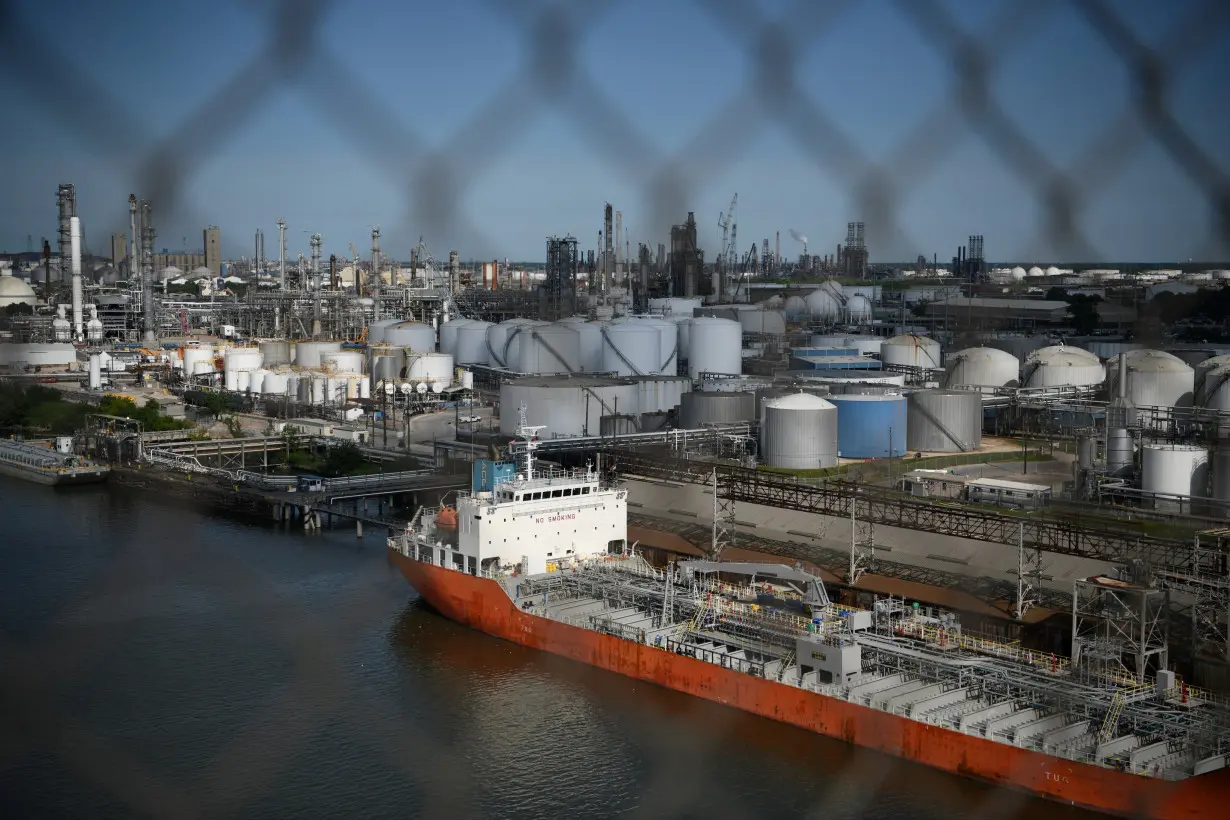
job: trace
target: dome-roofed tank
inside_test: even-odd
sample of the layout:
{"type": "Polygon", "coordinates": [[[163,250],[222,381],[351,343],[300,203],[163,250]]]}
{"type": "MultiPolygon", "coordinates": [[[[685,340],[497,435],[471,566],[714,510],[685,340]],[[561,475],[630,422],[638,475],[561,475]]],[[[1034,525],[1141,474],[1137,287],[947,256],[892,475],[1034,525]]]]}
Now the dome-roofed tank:
{"type": "Polygon", "coordinates": [[[762,462],[767,466],[791,469],[817,469],[836,466],[838,445],[838,412],[834,405],[825,399],[805,393],[794,393],[764,401],[762,409],[763,417],[760,434],[760,454],[762,462]]]}
{"type": "Polygon", "coordinates": [[[1198,406],[1205,406],[1210,392],[1206,389],[1207,377],[1210,371],[1230,365],[1230,355],[1219,355],[1204,360],[1194,366],[1194,379],[1193,402],[1198,406]]]}
{"type": "Polygon", "coordinates": [[[466,320],[467,324],[457,328],[454,349],[450,352],[454,357],[455,363],[459,365],[479,364],[485,365],[490,363],[489,352],[487,345],[487,331],[492,325],[487,322],[476,320],[466,320]]]}
{"type": "Polygon", "coordinates": [[[656,375],[663,360],[661,346],[662,333],[658,327],[648,323],[627,319],[612,322],[603,328],[602,370],[624,376],[656,375]]]}
{"type": "Polygon", "coordinates": [[[1118,363],[1120,357],[1125,358],[1127,363],[1127,396],[1137,408],[1148,407],[1188,407],[1192,405],[1194,385],[1194,369],[1174,355],[1156,350],[1133,350],[1109,359],[1105,367],[1109,398],[1117,395],[1118,363]]]}
{"type": "Polygon", "coordinates": [[[519,407],[526,404],[527,416],[535,424],[546,425],[540,435],[544,438],[600,435],[602,416],[639,414],[637,383],[628,379],[615,379],[592,376],[526,376],[504,382],[500,387],[500,432],[506,435],[514,435],[519,423],[519,407]]]}
{"type": "Polygon", "coordinates": [[[1101,384],[1105,381],[1105,371],[1097,355],[1078,348],[1059,345],[1039,348],[1028,356],[1022,369],[1022,386],[1030,388],[1059,387],[1089,387],[1101,384]]]}
{"type": "Polygon", "coordinates": [[[928,337],[912,334],[907,334],[890,338],[883,343],[880,353],[881,359],[885,364],[934,370],[941,368],[941,346],[937,341],[928,337]]]}
{"type": "Polygon", "coordinates": [[[384,328],[383,339],[385,343],[404,347],[416,353],[434,352],[436,348],[436,336],[434,328],[427,324],[415,321],[404,321],[384,328]]]}
{"type": "Polygon", "coordinates": [[[860,294],[856,294],[848,298],[845,308],[846,312],[847,320],[853,324],[867,324],[871,323],[873,316],[873,311],[871,301],[867,296],[860,294]]]}
{"type": "Polygon", "coordinates": [[[842,305],[833,288],[818,288],[806,295],[805,302],[807,313],[818,320],[834,320],[838,318],[842,305]]]}
{"type": "Polygon", "coordinates": [[[907,420],[907,409],[906,398],[900,395],[833,395],[827,400],[838,409],[839,458],[869,459],[903,455],[906,450],[907,420]]]}
{"type": "Polygon", "coordinates": [[[682,395],[680,405],[680,426],[686,429],[697,429],[707,424],[728,424],[753,421],[756,415],[755,396],[753,391],[722,392],[716,391],[694,391],[682,395]]]}
{"type": "Polygon", "coordinates": [[[793,319],[808,312],[806,300],[802,297],[795,295],[791,295],[784,300],[783,307],[783,311],[789,319],[793,319]]]}
{"type": "MultiPolygon", "coordinates": [[[[1219,366],[1204,370],[1204,380],[1202,386],[1202,406],[1211,410],[1230,411],[1230,361],[1219,366]]],[[[1227,428],[1228,422],[1221,422],[1220,427],[1227,428]]]]}
{"type": "Polygon", "coordinates": [[[974,388],[990,393],[996,388],[1017,386],[1020,375],[1020,362],[1013,354],[995,348],[985,347],[976,347],[958,351],[950,356],[945,368],[945,374],[942,383],[945,388],[974,388]]]}
{"type": "Polygon", "coordinates": [[[742,373],[742,326],[735,320],[706,317],[698,317],[691,321],[689,332],[689,347],[688,370],[690,376],[695,379],[703,373],[734,375],[742,373]]]}
{"type": "Polygon", "coordinates": [[[982,398],[979,392],[959,390],[920,390],[909,393],[907,397],[907,449],[913,452],[973,452],[981,445],[982,421],[982,398]]]}
{"type": "Polygon", "coordinates": [[[510,363],[510,369],[527,374],[548,374],[575,373],[581,371],[580,354],[580,336],[574,325],[565,322],[541,327],[525,326],[518,335],[516,363],[510,363]]]}

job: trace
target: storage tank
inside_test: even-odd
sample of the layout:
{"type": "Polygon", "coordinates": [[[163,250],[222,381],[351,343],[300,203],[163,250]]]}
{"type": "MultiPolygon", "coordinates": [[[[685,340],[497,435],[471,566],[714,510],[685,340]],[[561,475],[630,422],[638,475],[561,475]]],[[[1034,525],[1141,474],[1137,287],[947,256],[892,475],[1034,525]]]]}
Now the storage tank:
{"type": "Polygon", "coordinates": [[[457,365],[479,364],[484,365],[490,364],[490,355],[487,344],[487,333],[492,323],[475,320],[464,320],[468,322],[457,329],[454,350],[441,352],[451,352],[457,365]]]}
{"type": "Polygon", "coordinates": [[[621,376],[656,375],[663,361],[661,346],[662,333],[658,327],[644,322],[629,320],[617,320],[602,329],[603,342],[602,371],[616,373],[621,376]]]}
{"type": "Polygon", "coordinates": [[[757,309],[740,311],[737,317],[743,332],[778,335],[784,335],[786,331],[784,314],[777,310],[757,309]]]}
{"type": "Polygon", "coordinates": [[[590,376],[557,377],[553,376],[525,376],[505,382],[500,387],[500,432],[506,435],[514,435],[519,423],[519,408],[524,403],[527,408],[527,418],[531,425],[546,425],[540,436],[546,439],[560,437],[595,436],[600,435],[602,415],[638,414],[636,382],[628,379],[615,379],[590,376]]]}
{"type": "Polygon", "coordinates": [[[782,310],[788,318],[794,319],[808,312],[806,300],[802,297],[795,295],[790,295],[784,301],[782,310]]]}
{"type": "Polygon", "coordinates": [[[638,384],[638,404],[641,413],[665,412],[676,409],[681,403],[683,394],[691,392],[691,381],[689,377],[661,375],[663,376],[633,377],[638,384]]]}
{"type": "Polygon", "coordinates": [[[945,388],[956,388],[960,387],[977,388],[984,392],[992,392],[999,387],[1015,387],[1019,384],[1020,370],[1020,361],[1013,355],[1005,351],[988,347],[976,347],[958,351],[950,356],[945,368],[945,373],[942,383],[945,388]]]}
{"type": "Polygon", "coordinates": [[[915,390],[907,395],[907,433],[906,446],[910,452],[971,452],[980,448],[983,416],[981,394],[974,391],[950,390],[915,390]]]}
{"type": "Polygon", "coordinates": [[[405,320],[401,318],[393,317],[395,318],[386,318],[373,322],[368,325],[368,331],[365,339],[368,344],[375,344],[387,342],[386,332],[389,327],[400,324],[405,320]]]}
{"type": "Polygon", "coordinates": [[[1191,407],[1194,387],[1194,370],[1180,359],[1170,354],[1154,350],[1138,350],[1126,352],[1109,360],[1105,367],[1109,396],[1116,396],[1118,377],[1118,362],[1121,355],[1127,361],[1127,396],[1137,408],[1146,407],[1191,407]]]}
{"type": "Polygon", "coordinates": [[[186,347],[183,352],[184,372],[189,376],[214,372],[214,351],[212,346],[203,345],[198,347],[186,347]]]}
{"type": "Polygon", "coordinates": [[[364,357],[362,351],[350,350],[341,350],[333,352],[321,353],[321,367],[328,372],[339,374],[362,374],[364,357]]]}
{"type": "Polygon", "coordinates": [[[527,326],[518,333],[515,362],[509,361],[510,369],[527,374],[546,374],[575,373],[581,371],[580,352],[580,336],[573,325],[564,322],[541,327],[527,326]]]}
{"type": "Polygon", "coordinates": [[[374,356],[370,370],[370,377],[373,382],[399,380],[403,375],[405,364],[405,353],[399,348],[386,348],[384,352],[374,356]]]}
{"type": "MultiPolygon", "coordinates": [[[[473,323],[473,320],[465,318],[456,318],[439,325],[438,342],[440,352],[456,355],[458,343],[458,337],[460,329],[473,323]]],[[[371,341],[369,332],[369,342],[371,341]]]]}
{"type": "Polygon", "coordinates": [[[841,302],[832,289],[826,288],[819,288],[807,294],[804,300],[808,314],[817,319],[830,321],[838,318],[842,306],[841,302]]]}
{"type": "Polygon", "coordinates": [[[577,322],[569,322],[567,326],[572,328],[578,335],[578,355],[581,372],[599,372],[602,368],[602,350],[603,346],[602,331],[602,324],[597,322],[581,321],[577,322]]]}
{"type": "Polygon", "coordinates": [[[258,347],[227,347],[223,352],[224,370],[249,371],[260,368],[263,363],[263,357],[258,347]]]}
{"type": "Polygon", "coordinates": [[[693,319],[690,317],[672,316],[667,318],[675,323],[677,330],[677,357],[680,362],[684,362],[688,361],[690,354],[690,344],[691,330],[693,319]]]}
{"type": "Polygon", "coordinates": [[[694,379],[699,378],[701,373],[738,374],[742,373],[742,328],[738,321],[718,318],[700,317],[692,320],[689,333],[689,357],[688,373],[694,379]]]}
{"type": "Polygon", "coordinates": [[[1202,406],[1211,410],[1230,411],[1230,362],[1220,366],[1203,370],[1203,382],[1201,386],[1202,400],[1202,406]]]}
{"type": "Polygon", "coordinates": [[[485,332],[489,363],[493,366],[500,367],[511,367],[507,360],[507,353],[511,335],[517,329],[531,320],[520,318],[512,318],[487,327],[485,332]]]}
{"type": "Polygon", "coordinates": [[[686,429],[697,429],[709,424],[725,424],[755,421],[756,416],[755,393],[751,391],[726,392],[712,391],[692,391],[681,396],[679,419],[680,426],[686,429]]]}
{"type": "Polygon", "coordinates": [[[325,401],[330,404],[343,404],[347,399],[350,379],[345,376],[325,376],[325,401]]]}
{"type": "Polygon", "coordinates": [[[928,337],[910,334],[893,337],[887,340],[882,344],[880,353],[882,361],[886,364],[929,369],[941,369],[941,345],[936,341],[928,337]]]}
{"type": "Polygon", "coordinates": [[[605,437],[624,435],[631,435],[640,432],[639,417],[622,413],[617,415],[603,415],[600,420],[600,427],[601,435],[605,437]]]}
{"type": "Polygon", "coordinates": [[[847,319],[851,324],[870,324],[873,317],[873,311],[871,301],[867,296],[859,294],[848,297],[845,308],[847,319]]]}
{"type": "Polygon", "coordinates": [[[401,346],[416,352],[434,352],[436,348],[436,336],[434,328],[427,324],[415,321],[404,321],[384,328],[382,341],[387,344],[401,346]]]}
{"type": "Polygon", "coordinates": [[[276,371],[267,371],[261,382],[261,394],[268,396],[283,396],[287,393],[288,385],[287,376],[284,372],[276,371]]]}
{"type": "Polygon", "coordinates": [[[1215,450],[1212,455],[1211,498],[1220,503],[1214,505],[1210,511],[1213,516],[1224,518],[1230,518],[1230,447],[1223,446],[1215,450]]]}
{"type": "Polygon", "coordinates": [[[252,370],[247,388],[250,393],[259,394],[263,393],[263,383],[265,378],[269,371],[262,369],[257,370],[253,371],[252,370]]]}
{"type": "Polygon", "coordinates": [[[665,298],[652,298],[648,300],[649,309],[652,313],[689,318],[693,316],[695,310],[703,305],[701,298],[667,297],[665,298]]]}
{"type": "Polygon", "coordinates": [[[679,347],[678,340],[678,326],[675,321],[657,316],[637,316],[633,320],[646,324],[655,328],[659,334],[660,362],[654,373],[673,376],[678,374],[679,347]]]}
{"type": "Polygon", "coordinates": [[[836,466],[838,446],[838,413],[833,404],[822,398],[804,393],[796,393],[766,400],[761,410],[763,414],[760,434],[760,461],[767,466],[791,469],[818,469],[836,466]]]}
{"type": "MultiPolygon", "coordinates": [[[[233,389],[239,392],[249,392],[251,383],[251,374],[257,371],[245,370],[234,371],[236,378],[235,386],[233,389]]],[[[228,377],[232,371],[227,371],[228,377]]]]}
{"type": "Polygon", "coordinates": [[[451,355],[443,353],[406,353],[406,359],[405,380],[415,384],[426,383],[430,385],[438,384],[444,386],[451,384],[453,378],[454,360],[451,355]]]}
{"type": "Polygon", "coordinates": [[[1230,355],[1219,355],[1207,359],[1194,366],[1194,378],[1193,401],[1196,406],[1205,406],[1209,392],[1205,388],[1207,374],[1211,371],[1226,366],[1230,366],[1230,355]]]}
{"type": "Polygon", "coordinates": [[[1051,346],[1038,349],[1029,355],[1022,368],[1022,386],[1032,388],[1055,387],[1090,387],[1101,384],[1105,379],[1105,370],[1096,356],[1078,348],[1059,346],[1051,346]]]}
{"type": "Polygon", "coordinates": [[[297,342],[294,349],[295,365],[304,368],[319,368],[321,364],[321,356],[325,353],[336,352],[342,349],[342,342],[330,341],[320,341],[308,340],[297,342]]]}
{"type": "Polygon", "coordinates": [[[839,457],[865,459],[904,455],[906,451],[907,419],[907,408],[906,397],[899,395],[833,395],[827,400],[838,409],[838,425],[839,457]]]}
{"type": "Polygon", "coordinates": [[[1173,444],[1146,444],[1142,449],[1142,490],[1167,497],[1155,499],[1155,507],[1160,509],[1175,510],[1188,507],[1184,500],[1193,496],[1204,497],[1208,494],[1208,452],[1205,448],[1193,445],[1173,444]]]}
{"type": "Polygon", "coordinates": [[[258,347],[262,355],[263,364],[268,367],[291,364],[292,360],[292,346],[289,341],[281,340],[266,340],[258,343],[258,347]]]}

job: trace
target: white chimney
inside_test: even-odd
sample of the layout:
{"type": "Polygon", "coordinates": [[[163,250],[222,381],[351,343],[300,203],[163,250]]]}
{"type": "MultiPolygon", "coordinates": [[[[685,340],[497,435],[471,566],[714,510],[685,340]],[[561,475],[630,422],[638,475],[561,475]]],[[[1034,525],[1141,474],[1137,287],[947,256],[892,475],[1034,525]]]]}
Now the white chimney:
{"type": "Polygon", "coordinates": [[[72,286],[72,317],[74,341],[80,341],[84,339],[83,316],[82,304],[81,257],[81,235],[79,218],[75,216],[70,219],[71,264],[72,286]]]}

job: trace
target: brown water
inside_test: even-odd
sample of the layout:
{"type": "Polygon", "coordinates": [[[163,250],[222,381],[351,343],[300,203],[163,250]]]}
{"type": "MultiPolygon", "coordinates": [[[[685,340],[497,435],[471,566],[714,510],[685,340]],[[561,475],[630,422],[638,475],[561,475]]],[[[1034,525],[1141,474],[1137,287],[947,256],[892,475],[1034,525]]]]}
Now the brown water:
{"type": "Polygon", "coordinates": [[[0,817],[185,817],[296,818],[473,817],[936,818],[1072,818],[1092,816],[916,766],[469,631],[431,613],[388,564],[380,537],[336,530],[315,536],[227,520],[147,498],[118,486],[59,491],[0,478],[0,744],[0,817]]]}

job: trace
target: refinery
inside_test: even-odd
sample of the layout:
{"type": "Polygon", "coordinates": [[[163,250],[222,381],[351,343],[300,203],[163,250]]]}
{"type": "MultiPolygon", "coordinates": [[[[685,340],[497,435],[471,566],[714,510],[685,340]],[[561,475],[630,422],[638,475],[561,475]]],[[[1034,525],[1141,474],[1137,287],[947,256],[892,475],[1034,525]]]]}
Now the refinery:
{"type": "Polygon", "coordinates": [[[1197,818],[1227,786],[1230,757],[1230,332],[1223,316],[1172,321],[1160,307],[1184,298],[1224,301],[1230,270],[1065,268],[1024,260],[991,265],[975,235],[946,263],[873,264],[864,223],[848,223],[833,254],[809,254],[806,238],[789,231],[802,253],[787,259],[780,234],[738,247],[737,196],[720,215],[721,246],[706,260],[694,214],[633,246],[613,205],[594,208],[599,240],[588,250],[572,235],[547,237],[542,260],[465,260],[457,249],[438,259],[421,239],[405,261],[384,254],[379,227],[345,255],[326,255],[320,232],[292,257],[287,221],[273,218],[274,251],[257,228],[249,255],[224,260],[220,227],[204,227],[201,249],[158,250],[155,202],[130,196],[127,232],[112,234],[109,258],[87,255],[74,185],[56,191],[57,239],[0,261],[0,378],[3,389],[52,390],[86,407],[73,431],[13,425],[0,458],[5,474],[52,484],[112,480],[214,487],[220,506],[309,529],[340,524],[387,534],[392,559],[433,608],[482,631],[960,774],[1114,814],[1197,818]],[[328,475],[302,467],[345,451],[363,465],[328,475]],[[145,420],[111,411],[116,396],[150,410],[145,420]]]}

